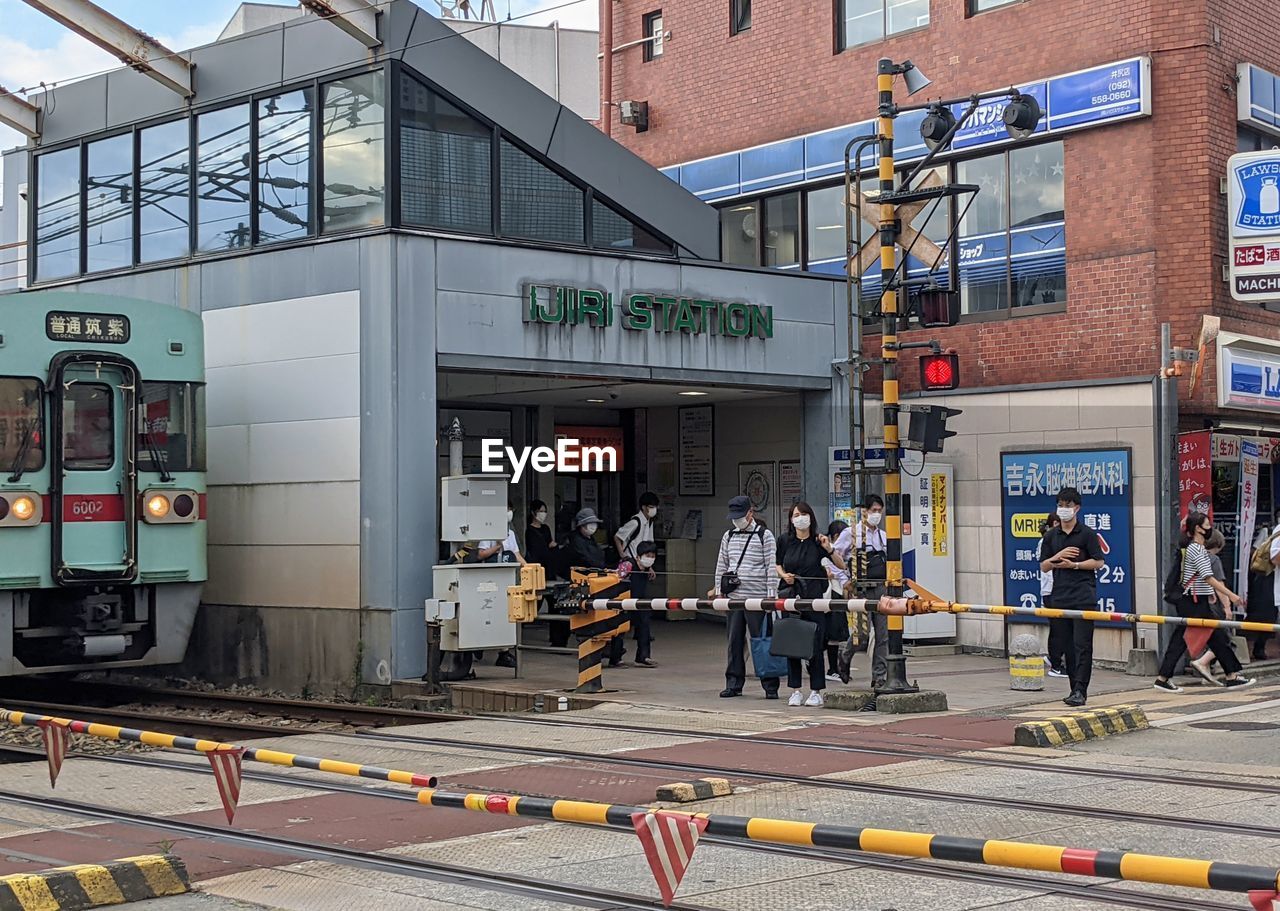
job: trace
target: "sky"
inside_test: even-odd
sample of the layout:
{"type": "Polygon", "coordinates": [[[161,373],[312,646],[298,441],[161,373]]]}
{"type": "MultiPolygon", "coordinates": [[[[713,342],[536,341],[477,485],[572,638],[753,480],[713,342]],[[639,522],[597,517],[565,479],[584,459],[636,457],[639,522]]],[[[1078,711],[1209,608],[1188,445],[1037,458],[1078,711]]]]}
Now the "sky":
{"type": "MultiPolygon", "coordinates": [[[[40,82],[67,81],[119,65],[118,60],[19,0],[0,0],[0,86],[14,93],[23,88],[38,88],[40,82]]],[[[97,0],[98,5],[174,50],[182,50],[212,42],[237,10],[240,0],[201,0],[197,3],[174,2],[170,0],[97,0]]],[[[557,19],[562,27],[595,29],[597,25],[598,0],[493,0],[499,20],[510,16],[523,24],[546,25],[557,19]]],[[[0,151],[24,144],[24,136],[0,125],[0,151]]],[[[438,12],[436,0],[414,0],[432,13],[438,12]]],[[[258,0],[276,5],[297,6],[295,0],[258,0]]]]}

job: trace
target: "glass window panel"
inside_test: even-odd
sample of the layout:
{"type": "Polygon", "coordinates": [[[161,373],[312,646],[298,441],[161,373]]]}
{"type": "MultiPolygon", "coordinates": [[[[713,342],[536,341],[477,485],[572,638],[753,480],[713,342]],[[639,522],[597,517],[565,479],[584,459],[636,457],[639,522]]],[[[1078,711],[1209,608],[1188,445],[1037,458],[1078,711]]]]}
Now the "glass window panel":
{"type": "Polygon", "coordinates": [[[1064,219],[1064,170],[1063,147],[1061,143],[1051,143],[1045,145],[1015,149],[1009,153],[1011,228],[1064,219]]]}
{"type": "Polygon", "coordinates": [[[31,471],[39,470],[44,464],[44,436],[41,431],[41,386],[35,379],[0,377],[0,474],[6,476],[20,469],[31,471]],[[18,458],[25,450],[25,457],[18,458]]]}
{"type": "Polygon", "coordinates": [[[111,468],[114,463],[114,431],[112,401],[112,387],[98,383],[76,382],[67,387],[63,396],[63,450],[65,468],[72,470],[103,470],[111,468]]]}
{"type": "Polygon", "coordinates": [[[766,232],[764,245],[765,265],[772,267],[789,267],[797,265],[800,261],[800,193],[790,193],[767,198],[764,203],[766,232]]]}
{"type": "Polygon", "coordinates": [[[138,410],[138,423],[136,444],[138,469],[144,471],[159,471],[159,464],[172,472],[192,470],[191,443],[192,416],[191,409],[192,385],[184,383],[144,382],[138,410]]]}
{"type": "Polygon", "coordinates": [[[751,0],[732,0],[732,15],[733,17],[732,28],[733,33],[737,33],[751,28],[752,20],[752,5],[751,0]]]}
{"type": "Polygon", "coordinates": [[[45,280],[76,275],[79,271],[80,235],[80,149],[76,147],[42,155],[37,158],[36,280],[45,280]]]}
{"type": "Polygon", "coordinates": [[[643,24],[644,37],[655,39],[644,43],[643,60],[649,62],[661,56],[664,51],[664,32],[662,11],[658,10],[645,15],[642,20],[643,24]]]}
{"type": "Polygon", "coordinates": [[[980,189],[969,206],[960,226],[960,237],[970,237],[996,231],[1004,231],[1007,226],[1007,186],[1004,154],[961,162],[957,166],[958,183],[979,185],[980,189]]]}
{"type": "Polygon", "coordinates": [[[843,0],[843,46],[850,47],[882,39],[885,34],[885,21],[884,0],[843,0]]]}
{"type": "Polygon", "coordinates": [[[1050,144],[1014,149],[1009,154],[1011,225],[1010,243],[1014,306],[1066,302],[1063,144],[1050,144]]]}
{"type": "Polygon", "coordinates": [[[504,139],[501,144],[501,221],[503,235],[570,244],[582,244],[584,240],[584,192],[504,139]]]}
{"type": "Polygon", "coordinates": [[[976,13],[1006,5],[1015,2],[1019,0],[969,0],[971,13],[976,13]]]}
{"type": "MultiPolygon", "coordinates": [[[[842,262],[845,254],[846,232],[844,196],[846,188],[842,185],[809,191],[807,195],[807,231],[808,253],[807,263],[810,268],[842,262]]],[[[863,232],[864,240],[871,228],[865,226],[863,232]]]]}
{"type": "Polygon", "coordinates": [[[380,225],[385,223],[384,127],[385,107],[383,73],[376,72],[352,77],[325,85],[322,121],[324,184],[323,230],[332,231],[380,225]]]}
{"type": "Polygon", "coordinates": [[[205,430],[206,418],[205,394],[206,386],[202,384],[193,384],[193,391],[192,418],[190,427],[191,433],[191,443],[189,449],[191,456],[191,471],[207,472],[207,435],[205,430]]]}
{"type": "Polygon", "coordinates": [[[250,140],[249,105],[243,104],[197,116],[197,252],[210,252],[247,247],[250,243],[250,140]]]}
{"type": "Polygon", "coordinates": [[[929,0],[887,0],[887,17],[888,21],[887,32],[893,34],[928,25],[929,21],[929,0]]]}
{"type": "Polygon", "coordinates": [[[88,272],[128,267],[132,265],[133,136],[124,134],[89,144],[87,148],[86,205],[86,258],[88,272]]]}
{"type": "Polygon", "coordinates": [[[959,163],[957,167],[957,182],[978,185],[980,189],[961,222],[959,259],[962,313],[977,313],[1003,309],[1008,306],[1008,239],[1006,157],[1001,154],[959,163]]]}
{"type": "Polygon", "coordinates": [[[593,200],[592,213],[592,246],[610,249],[635,250],[668,254],[672,253],[671,246],[629,220],[598,200],[593,200]]]}
{"type": "Polygon", "coordinates": [[[189,252],[190,189],[189,184],[189,120],[182,119],[141,130],[139,172],[140,262],[150,262],[186,256],[189,252]]]}
{"type": "Polygon", "coordinates": [[[722,257],[724,262],[738,265],[759,266],[758,248],[759,208],[757,203],[732,204],[721,210],[722,248],[722,257]]]}
{"type": "Polygon", "coordinates": [[[308,88],[258,101],[256,114],[257,144],[257,179],[258,243],[265,243],[303,237],[309,235],[309,203],[311,184],[311,133],[313,109],[312,90],[308,88]]]}
{"type": "Polygon", "coordinates": [[[492,130],[410,77],[401,78],[401,136],[402,212],[405,223],[445,228],[474,233],[492,233],[492,130]]]}

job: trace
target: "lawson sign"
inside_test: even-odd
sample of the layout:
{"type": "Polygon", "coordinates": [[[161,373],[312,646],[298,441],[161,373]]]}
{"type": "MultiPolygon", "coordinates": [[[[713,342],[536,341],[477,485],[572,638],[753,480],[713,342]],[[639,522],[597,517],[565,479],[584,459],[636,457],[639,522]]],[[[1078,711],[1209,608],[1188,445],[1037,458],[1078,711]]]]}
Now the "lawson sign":
{"type": "Polygon", "coordinates": [[[1218,402],[1220,406],[1280,414],[1280,341],[1222,333],[1218,337],[1218,402]]]}
{"type": "Polygon", "coordinates": [[[1228,159],[1229,275],[1232,297],[1239,301],[1263,302],[1280,300],[1280,151],[1237,153],[1228,159]]]}

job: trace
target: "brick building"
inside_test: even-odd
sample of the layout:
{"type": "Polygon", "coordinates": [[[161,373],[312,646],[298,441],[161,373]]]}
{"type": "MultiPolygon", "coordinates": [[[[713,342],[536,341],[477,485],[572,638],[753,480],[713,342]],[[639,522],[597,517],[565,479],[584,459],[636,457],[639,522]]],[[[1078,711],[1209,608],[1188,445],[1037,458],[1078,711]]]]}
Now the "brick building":
{"type": "MultiPolygon", "coordinates": [[[[605,99],[647,101],[649,128],[642,133],[613,119],[611,134],[721,212],[723,258],[763,268],[845,274],[842,152],[847,141],[874,128],[877,60],[912,61],[934,82],[909,100],[901,79],[895,90],[899,105],[1015,86],[1037,97],[1046,115],[1033,136],[1015,144],[999,127],[1000,101],[984,105],[950,150],[940,157],[939,178],[982,187],[965,212],[965,200],[910,223],[941,248],[936,278],[962,293],[961,323],[929,334],[960,352],[962,386],[945,401],[964,410],[944,459],[955,464],[957,587],[963,600],[1000,601],[1030,587],[1017,579],[1016,534],[1010,530],[1010,465],[1030,460],[1017,453],[1112,447],[1128,450],[1133,525],[1127,598],[1142,611],[1158,605],[1153,527],[1159,467],[1152,448],[1161,323],[1170,322],[1174,346],[1196,346],[1205,316],[1221,318],[1195,395],[1181,382],[1180,430],[1213,429],[1215,505],[1228,532],[1235,528],[1239,436],[1262,439],[1259,515],[1269,517],[1277,502],[1269,454],[1280,431],[1280,389],[1251,384],[1257,371],[1280,377],[1280,330],[1274,310],[1233,301],[1226,281],[1228,208],[1224,181],[1230,154],[1280,145],[1274,73],[1280,72],[1280,23],[1240,0],[1104,3],[1070,0],[773,0],[611,0],[614,48],[662,32],[662,40],[615,53],[605,99]],[[1005,554],[1003,569],[980,556],[1005,554]]],[[[899,162],[919,160],[925,152],[917,131],[920,115],[903,114],[895,125],[899,162]]],[[[863,313],[876,306],[878,263],[863,283],[863,313]]],[[[918,388],[913,356],[903,355],[904,394],[918,388]]],[[[868,323],[863,354],[878,355],[878,329],[868,323]]],[[[935,257],[909,259],[910,275],[927,275],[935,257]]],[[[965,635],[961,640],[994,645],[995,629],[965,635]]]]}

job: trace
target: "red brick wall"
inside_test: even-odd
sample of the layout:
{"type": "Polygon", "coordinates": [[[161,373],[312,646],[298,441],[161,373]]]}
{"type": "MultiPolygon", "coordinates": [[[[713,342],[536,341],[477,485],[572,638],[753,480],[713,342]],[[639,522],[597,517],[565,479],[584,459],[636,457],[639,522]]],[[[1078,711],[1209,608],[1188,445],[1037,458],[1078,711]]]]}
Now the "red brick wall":
{"type": "MultiPolygon", "coordinates": [[[[1151,374],[1159,368],[1159,324],[1170,321],[1176,346],[1194,346],[1203,313],[1217,313],[1227,330],[1280,338],[1280,317],[1232,302],[1220,272],[1225,260],[1226,203],[1218,184],[1236,144],[1235,66],[1243,59],[1280,73],[1280,22],[1251,13],[1251,0],[1125,0],[1029,0],[967,18],[964,0],[932,0],[930,27],[871,45],[834,54],[835,0],[755,0],[752,30],[730,37],[727,0],[616,0],[615,44],[640,38],[642,14],[661,7],[671,38],[661,59],[643,64],[639,48],[615,56],[613,97],[649,100],[651,129],[642,135],[615,124],[614,136],[660,167],[873,117],[877,59],[913,59],[934,81],[923,96],[951,96],[1064,73],[1143,53],[1153,60],[1153,118],[1077,132],[1065,136],[1068,295],[1067,312],[972,323],[928,333],[960,351],[965,387],[1151,374]]],[[[1217,394],[1210,376],[1194,402],[1183,404],[1192,411],[1211,410],[1217,394]]],[[[916,384],[915,354],[903,355],[904,392],[916,384]]],[[[866,352],[874,353],[879,336],[871,337],[866,352]]]]}

